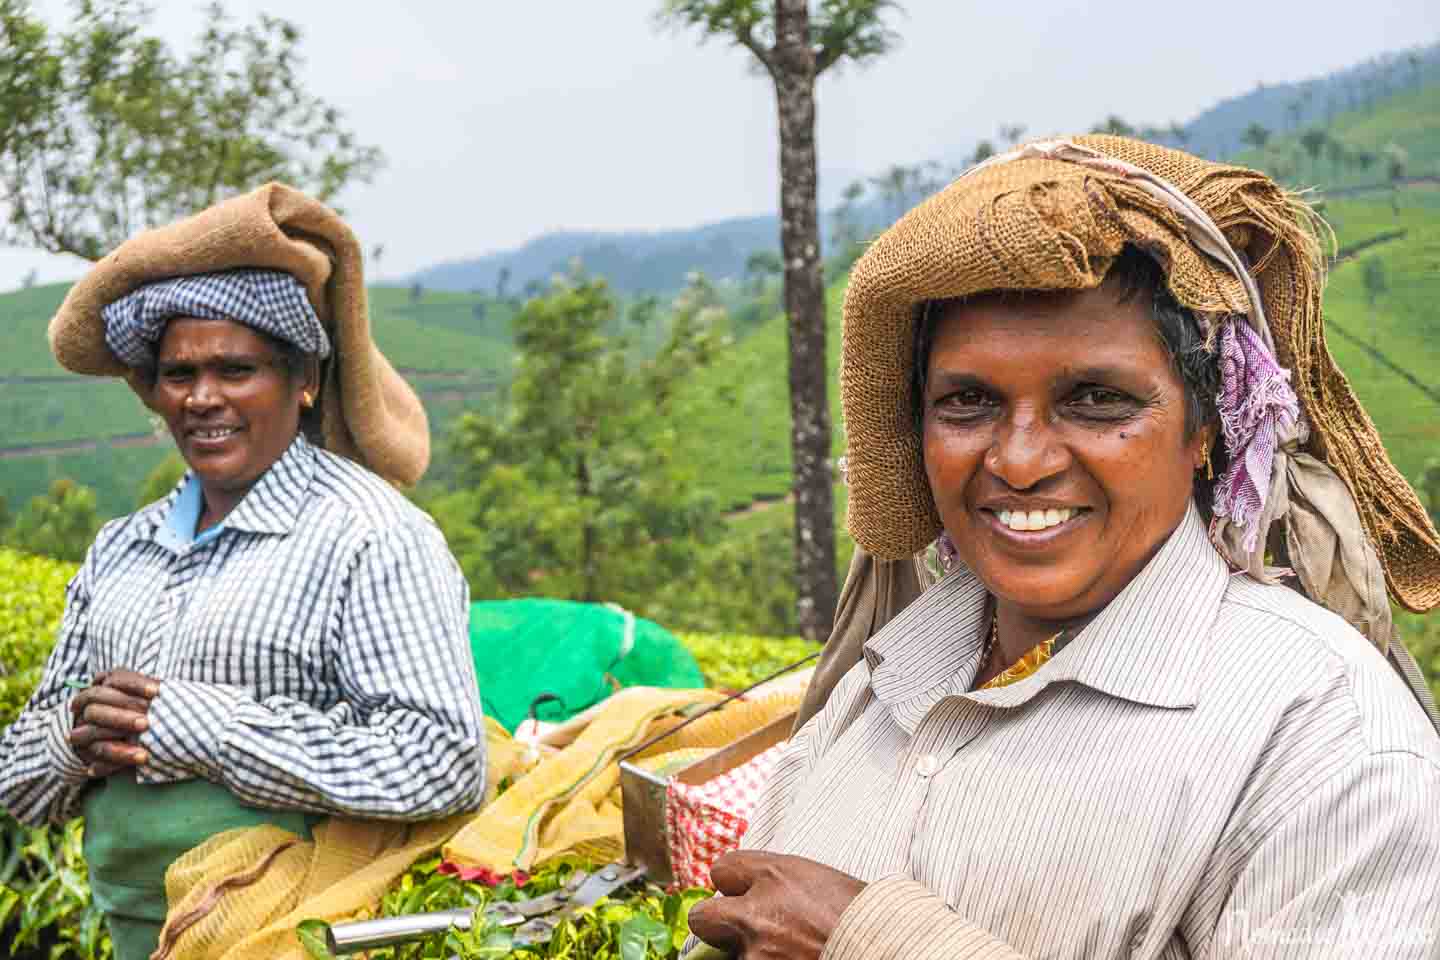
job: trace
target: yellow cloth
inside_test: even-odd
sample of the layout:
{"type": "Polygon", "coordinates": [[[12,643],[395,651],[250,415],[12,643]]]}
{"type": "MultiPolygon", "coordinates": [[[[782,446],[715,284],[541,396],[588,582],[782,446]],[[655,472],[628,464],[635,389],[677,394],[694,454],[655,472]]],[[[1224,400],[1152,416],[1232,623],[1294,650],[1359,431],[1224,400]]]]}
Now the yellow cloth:
{"type": "MultiPolygon", "coordinates": [[[[536,757],[487,717],[487,805],[478,812],[418,825],[330,818],[314,829],[314,842],[303,842],[289,832],[268,826],[223,832],[179,858],[166,873],[170,909],[161,939],[164,960],[304,960],[294,928],[306,918],[337,922],[368,912],[414,862],[444,847],[446,857],[466,866],[483,865],[499,872],[530,867],[568,852],[601,859],[620,856],[623,846],[616,757],[681,721],[675,711],[688,706],[714,704],[723,698],[714,691],[629,688],[608,699],[577,739],[559,751],[536,757]],[[496,785],[508,779],[514,783],[496,800],[496,785]]],[[[657,767],[698,757],[796,709],[801,692],[736,702],[705,716],[642,753],[640,762],[657,767]]]]}
{"type": "MultiPolygon", "coordinates": [[[[623,854],[623,827],[621,819],[618,756],[677,723],[670,715],[677,705],[717,702],[722,696],[712,691],[667,691],[633,688],[617,693],[575,742],[537,767],[508,790],[480,816],[473,818],[445,847],[446,858],[468,867],[481,866],[500,872],[531,868],[564,853],[577,851],[597,859],[615,858],[623,854]]],[[[720,747],[798,708],[803,691],[732,703],[699,719],[640,754],[639,760],[663,765],[675,752],[720,747]]]]}
{"type": "MultiPolygon", "coordinates": [[[[414,824],[330,817],[315,828],[313,842],[304,842],[290,832],[269,825],[221,832],[177,859],[166,872],[166,892],[169,909],[157,956],[172,960],[222,957],[226,960],[302,960],[304,955],[294,929],[303,920],[314,918],[333,923],[373,908],[383,894],[415,861],[438,850],[474,813],[430,822],[414,824]]],[[[502,779],[524,773],[525,748],[511,739],[502,727],[487,717],[488,800],[502,779]]]]}

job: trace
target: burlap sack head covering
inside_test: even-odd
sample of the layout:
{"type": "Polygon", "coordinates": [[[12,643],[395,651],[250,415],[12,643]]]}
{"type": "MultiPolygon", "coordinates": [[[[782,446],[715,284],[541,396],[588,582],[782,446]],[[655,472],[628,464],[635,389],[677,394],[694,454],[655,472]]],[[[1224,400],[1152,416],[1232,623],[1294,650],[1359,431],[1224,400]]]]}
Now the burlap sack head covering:
{"type": "Polygon", "coordinates": [[[362,464],[396,485],[414,485],[424,473],[429,459],[429,423],[418,397],[379,351],[371,336],[361,248],[350,228],[327,206],[286,185],[273,183],[213,206],[181,222],[139,234],[102,259],[72,288],[48,328],[51,348],[61,366],[81,374],[123,377],[148,406],[152,387],[143,372],[122,362],[106,344],[103,309],[143,286],[167,279],[246,268],[281,270],[300,282],[325,329],[332,348],[317,405],[325,448],[362,464]]]}
{"type": "Polygon", "coordinates": [[[1406,608],[1423,612],[1440,604],[1440,538],[1415,493],[1387,457],[1379,435],[1326,348],[1320,306],[1324,275],[1321,220],[1261,173],[1126,138],[1087,136],[1030,145],[979,165],[904,216],[876,240],[854,267],[845,299],[841,383],[847,438],[848,526],[856,541],[878,557],[895,560],[920,551],[943,530],[927,484],[909,391],[916,321],[923,303],[999,290],[1084,290],[1096,287],[1127,243],[1157,259],[1173,296],[1200,318],[1232,389],[1259,375],[1262,400],[1240,411],[1221,408],[1222,431],[1235,473],[1218,482],[1212,541],[1234,566],[1271,580],[1266,553],[1283,551],[1308,595],[1345,617],[1383,649],[1392,632],[1385,585],[1406,608]]]}

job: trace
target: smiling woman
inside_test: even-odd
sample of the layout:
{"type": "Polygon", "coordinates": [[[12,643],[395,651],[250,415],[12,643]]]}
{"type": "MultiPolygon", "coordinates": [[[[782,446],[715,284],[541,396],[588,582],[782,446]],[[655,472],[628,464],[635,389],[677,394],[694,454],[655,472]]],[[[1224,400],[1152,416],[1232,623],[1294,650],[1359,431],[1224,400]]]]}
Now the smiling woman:
{"type": "Polygon", "coordinates": [[[793,739],[753,816],[741,852],[713,868],[719,897],[691,911],[694,933],[741,956],[975,958],[1242,957],[1279,942],[1289,957],[1366,956],[1430,956],[1440,938],[1440,747],[1433,704],[1390,624],[1387,577],[1399,601],[1420,610],[1440,604],[1440,540],[1324,348],[1319,305],[1323,263],[1310,214],[1263,175],[1119,137],[1036,143],[981,165],[898,221],[856,264],[846,296],[842,375],[851,533],[876,564],[906,565],[932,542],[945,575],[872,634],[864,616],[832,639],[826,660],[853,665],[793,739]]]}
{"type": "Polygon", "coordinates": [[[27,823],[85,815],[85,850],[95,900],[106,914],[119,960],[169,954],[188,926],[166,927],[165,871],[178,857],[222,831],[268,824],[307,838],[325,815],[407,821],[435,820],[478,807],[484,790],[485,757],[479,699],[470,655],[467,587],[436,526],[383,479],[414,482],[425,468],[429,437],[420,403],[370,342],[358,241],[330,210],[290,189],[275,184],[127,242],[74,287],[51,325],[52,345],[62,364],[80,373],[123,375],[147,405],[163,417],[189,470],[169,497],[103,527],[69,589],[61,631],[40,686],[0,742],[0,803],[27,823]]]}

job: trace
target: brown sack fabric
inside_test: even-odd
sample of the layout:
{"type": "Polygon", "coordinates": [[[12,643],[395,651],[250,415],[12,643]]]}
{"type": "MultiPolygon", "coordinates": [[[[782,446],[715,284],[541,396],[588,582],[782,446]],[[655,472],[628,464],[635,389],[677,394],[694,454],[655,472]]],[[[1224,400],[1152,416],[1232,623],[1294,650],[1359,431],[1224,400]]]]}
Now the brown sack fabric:
{"type": "Polygon", "coordinates": [[[185,220],[136,235],[97,263],[71,290],[49,326],[50,346],[61,366],[80,374],[123,377],[148,406],[149,387],[141,375],[121,364],[105,344],[102,308],[144,284],[163,279],[245,267],[284,270],[302,283],[335,348],[325,368],[319,406],[325,448],[364,465],[395,485],[414,485],[424,473],[429,461],[428,419],[418,397],[375,346],[371,336],[361,248],[350,228],[327,206],[290,187],[273,182],[250,193],[220,203],[185,220]]]}
{"type": "MultiPolygon", "coordinates": [[[[909,383],[916,310],[927,300],[961,297],[994,290],[1082,290],[1096,287],[1127,242],[1158,258],[1175,299],[1210,320],[1247,311],[1248,298],[1240,280],[1196,249],[1176,212],[1120,174],[1045,157],[1024,157],[978,170],[915,207],[874,242],[854,267],[845,299],[841,378],[850,491],[847,521],[853,537],[879,559],[898,559],[915,554],[939,534],[942,527],[928,490],[910,408],[909,383]]],[[[1320,307],[1323,271],[1318,218],[1261,173],[1127,138],[1083,135],[1072,142],[1153,172],[1175,186],[1202,208],[1251,266],[1273,332],[1278,361],[1288,369],[1311,433],[1303,450],[1335,471],[1352,495],[1366,534],[1380,556],[1389,590],[1401,604],[1420,613],[1440,605],[1440,537],[1407,480],[1392,465],[1371,422],[1326,348],[1320,307]]]]}

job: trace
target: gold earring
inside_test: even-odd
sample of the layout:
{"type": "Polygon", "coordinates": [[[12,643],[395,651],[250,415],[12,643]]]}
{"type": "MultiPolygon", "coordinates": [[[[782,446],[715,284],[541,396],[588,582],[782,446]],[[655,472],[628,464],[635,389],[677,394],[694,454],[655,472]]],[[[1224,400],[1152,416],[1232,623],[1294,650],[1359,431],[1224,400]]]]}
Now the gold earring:
{"type": "Polygon", "coordinates": [[[1214,478],[1210,447],[1207,442],[1204,454],[1204,464],[1207,480],[1213,480],[1214,478]]]}
{"type": "Polygon", "coordinates": [[[302,406],[308,409],[313,405],[313,401],[310,391],[302,391],[302,406]]]}

